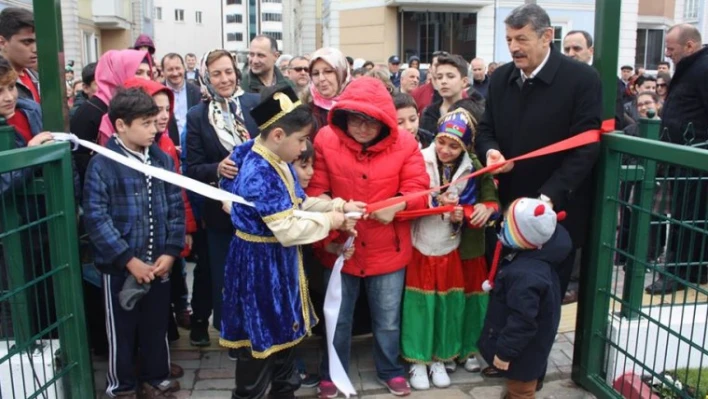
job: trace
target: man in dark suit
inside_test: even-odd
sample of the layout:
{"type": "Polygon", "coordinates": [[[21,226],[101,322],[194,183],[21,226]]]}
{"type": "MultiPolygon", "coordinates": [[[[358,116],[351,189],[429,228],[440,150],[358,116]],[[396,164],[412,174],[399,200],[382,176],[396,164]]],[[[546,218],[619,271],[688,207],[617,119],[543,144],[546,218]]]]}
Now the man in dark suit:
{"type": "Polygon", "coordinates": [[[178,148],[180,147],[180,133],[183,131],[186,124],[186,116],[189,109],[198,104],[202,100],[201,91],[199,87],[186,81],[185,76],[185,66],[182,56],[176,53],[169,53],[162,58],[161,63],[162,68],[165,75],[165,85],[173,91],[175,100],[173,111],[175,118],[171,118],[168,128],[170,137],[178,148]]]}
{"type": "MultiPolygon", "coordinates": [[[[477,153],[489,166],[560,141],[588,130],[601,128],[602,114],[601,82],[597,73],[588,65],[564,56],[552,45],[553,31],[548,14],[537,4],[525,4],[514,9],[505,20],[507,41],[513,61],[497,68],[490,81],[485,113],[479,125],[476,146],[477,153]]],[[[510,164],[498,170],[500,200],[505,207],[518,197],[540,197],[557,211],[565,210],[568,216],[563,223],[570,233],[575,248],[581,248],[585,242],[591,209],[592,189],[590,176],[599,154],[599,144],[592,144],[569,151],[527,160],[516,166],[510,164]]],[[[560,266],[561,296],[565,294],[572,270],[575,252],[560,266]]]]}

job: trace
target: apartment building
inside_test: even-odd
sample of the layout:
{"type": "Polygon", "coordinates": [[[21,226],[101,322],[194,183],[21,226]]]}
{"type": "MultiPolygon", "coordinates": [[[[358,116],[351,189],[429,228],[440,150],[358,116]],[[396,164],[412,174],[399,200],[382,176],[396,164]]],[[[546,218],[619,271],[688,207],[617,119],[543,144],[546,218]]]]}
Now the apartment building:
{"type": "Polygon", "coordinates": [[[283,0],[223,0],[223,14],[222,18],[224,42],[224,48],[235,53],[239,54],[239,61],[244,63],[250,42],[254,37],[260,34],[267,34],[277,40],[279,49],[283,49],[284,21],[283,0]]]}
{"type": "Polygon", "coordinates": [[[221,10],[222,0],[154,0],[154,40],[156,48],[156,58],[161,59],[163,55],[172,52],[184,55],[188,53],[194,53],[199,59],[204,52],[224,46],[221,19],[221,10]]]}

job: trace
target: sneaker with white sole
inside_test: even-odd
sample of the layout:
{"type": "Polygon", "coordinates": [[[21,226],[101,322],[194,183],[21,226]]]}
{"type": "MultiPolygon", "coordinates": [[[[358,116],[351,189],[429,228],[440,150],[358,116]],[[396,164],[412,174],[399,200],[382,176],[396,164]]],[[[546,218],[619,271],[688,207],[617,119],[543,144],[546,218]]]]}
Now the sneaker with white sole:
{"type": "Polygon", "coordinates": [[[450,386],[451,381],[447,373],[445,365],[440,362],[436,362],[431,365],[430,369],[430,373],[433,385],[439,388],[445,388],[450,386]]]}
{"type": "Polygon", "coordinates": [[[379,382],[387,388],[392,395],[397,396],[406,396],[410,395],[411,391],[410,386],[404,377],[395,377],[386,381],[379,378],[377,378],[379,382]]]}
{"type": "Polygon", "coordinates": [[[469,372],[480,372],[481,370],[481,365],[480,363],[475,356],[471,356],[465,361],[464,366],[465,370],[469,372]]]}
{"type": "Polygon", "coordinates": [[[450,361],[448,361],[444,363],[445,368],[448,373],[454,373],[456,370],[458,366],[456,361],[454,360],[450,361]]]}
{"type": "Polygon", "coordinates": [[[430,382],[428,377],[427,368],[425,364],[412,364],[409,372],[410,376],[409,381],[412,388],[416,390],[428,390],[430,387],[430,382]]]}

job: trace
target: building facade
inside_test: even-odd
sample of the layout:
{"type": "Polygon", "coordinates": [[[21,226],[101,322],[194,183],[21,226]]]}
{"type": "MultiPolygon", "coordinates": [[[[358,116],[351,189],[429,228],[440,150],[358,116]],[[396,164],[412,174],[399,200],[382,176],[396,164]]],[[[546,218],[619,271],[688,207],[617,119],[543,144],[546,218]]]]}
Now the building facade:
{"type": "MultiPolygon", "coordinates": [[[[399,55],[405,62],[410,56],[418,55],[424,64],[429,62],[433,51],[443,50],[464,56],[468,61],[478,56],[488,61],[507,62],[512,60],[506,45],[504,20],[514,7],[524,4],[522,0],[322,0],[322,45],[337,47],[350,56],[382,63],[391,55],[399,55]]],[[[705,0],[622,0],[621,5],[621,23],[618,65],[641,65],[652,71],[658,62],[664,59],[663,39],[665,30],[673,24],[685,22],[695,24],[706,38],[708,11],[705,0]]],[[[572,30],[585,30],[594,36],[595,0],[536,0],[549,13],[554,30],[554,43],[560,46],[565,35],[572,30]]]]}
{"type": "Polygon", "coordinates": [[[183,56],[188,53],[194,53],[198,59],[207,51],[224,46],[224,37],[222,33],[221,14],[222,0],[203,0],[199,1],[187,0],[154,0],[154,6],[153,14],[154,20],[154,40],[156,48],[156,59],[160,60],[163,55],[173,52],[183,56]]]}
{"type": "MultiPolygon", "coordinates": [[[[288,26],[287,17],[288,13],[293,11],[284,12],[284,1],[291,5],[292,0],[223,0],[223,14],[222,18],[224,42],[224,48],[238,54],[240,62],[244,62],[250,42],[256,35],[265,34],[276,39],[279,50],[283,51],[284,35],[284,24],[288,26]]],[[[287,31],[292,35],[293,28],[287,31]]],[[[293,38],[287,41],[294,41],[293,38]]]]}

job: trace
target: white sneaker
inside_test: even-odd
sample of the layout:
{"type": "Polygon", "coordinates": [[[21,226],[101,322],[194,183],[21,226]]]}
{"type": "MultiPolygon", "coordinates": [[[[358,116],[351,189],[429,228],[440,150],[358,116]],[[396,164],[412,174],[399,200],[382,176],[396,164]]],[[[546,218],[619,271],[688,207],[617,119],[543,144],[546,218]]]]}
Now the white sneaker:
{"type": "Polygon", "coordinates": [[[465,361],[464,368],[469,372],[480,372],[481,370],[481,365],[480,363],[475,356],[471,356],[465,361]]]}
{"type": "Polygon", "coordinates": [[[452,360],[452,361],[445,362],[444,365],[445,368],[448,373],[454,373],[456,370],[458,366],[456,360],[452,360]]]}
{"type": "Polygon", "coordinates": [[[437,362],[432,364],[430,368],[430,372],[432,379],[433,385],[439,388],[445,388],[450,386],[451,382],[446,370],[445,366],[441,362],[437,362]]]}
{"type": "Polygon", "coordinates": [[[424,364],[413,364],[410,368],[409,374],[410,374],[409,382],[412,388],[416,390],[428,390],[430,387],[430,382],[428,377],[426,365],[424,364]]]}

